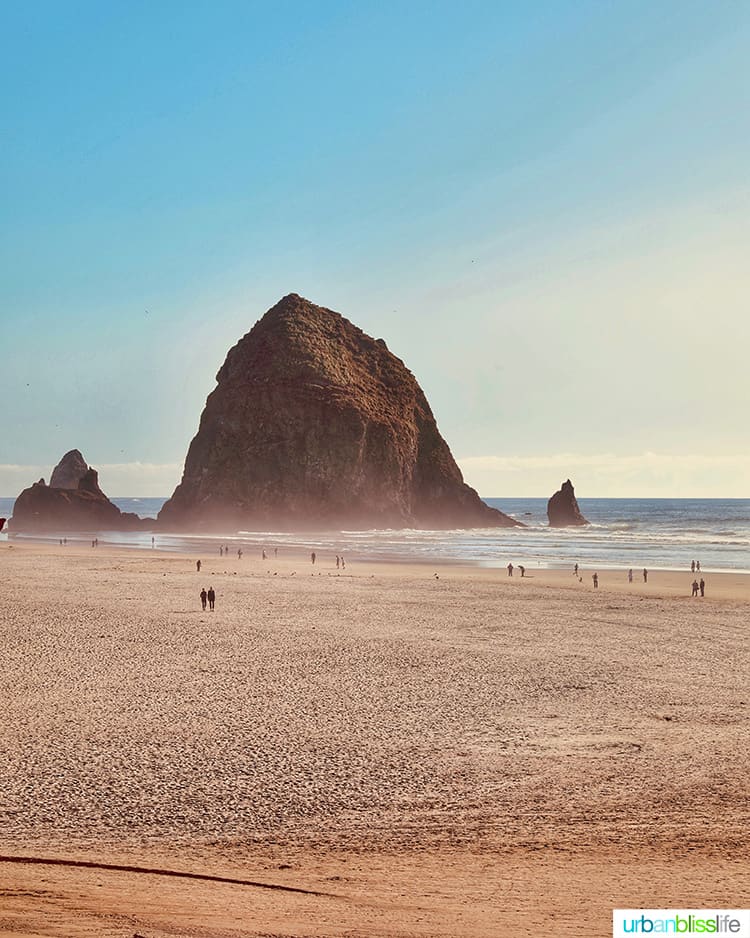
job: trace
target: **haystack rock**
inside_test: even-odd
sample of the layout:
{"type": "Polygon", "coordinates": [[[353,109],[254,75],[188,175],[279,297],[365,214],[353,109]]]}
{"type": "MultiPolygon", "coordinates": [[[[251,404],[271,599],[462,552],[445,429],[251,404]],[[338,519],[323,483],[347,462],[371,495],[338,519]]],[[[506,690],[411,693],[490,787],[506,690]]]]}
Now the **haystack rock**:
{"type": "Polygon", "coordinates": [[[121,512],[106,496],[99,487],[97,470],[89,467],[78,450],[71,450],[53,470],[49,487],[43,479],[24,490],[16,499],[11,520],[8,525],[9,531],[26,533],[91,532],[110,530],[135,530],[148,528],[153,525],[155,519],[141,519],[135,514],[121,512]]]}
{"type": "Polygon", "coordinates": [[[74,490],[78,488],[80,480],[85,476],[89,468],[79,450],[75,449],[65,454],[53,471],[50,481],[50,487],[74,490]]]}
{"type": "Polygon", "coordinates": [[[466,485],[414,376],[380,339],[373,339],[337,313],[292,294],[282,299],[232,348],[217,375],[218,385],[208,397],[197,434],[189,447],[182,480],[158,516],[161,529],[285,530],[388,527],[454,528],[509,526],[519,523],[485,504],[474,490],[466,485]]]}
{"type": "Polygon", "coordinates": [[[552,527],[583,526],[589,523],[581,513],[576,499],[573,485],[569,479],[562,484],[561,488],[549,499],[547,509],[549,524],[552,527]]]}

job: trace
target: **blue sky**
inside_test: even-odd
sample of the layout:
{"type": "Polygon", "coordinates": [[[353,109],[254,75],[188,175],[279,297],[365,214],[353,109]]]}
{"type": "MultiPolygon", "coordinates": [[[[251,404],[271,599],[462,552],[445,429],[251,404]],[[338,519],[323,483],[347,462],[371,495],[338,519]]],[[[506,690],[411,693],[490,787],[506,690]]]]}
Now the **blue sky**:
{"type": "Polygon", "coordinates": [[[549,494],[570,474],[582,495],[749,495],[748,268],[750,131],[750,8],[741,3],[636,3],[68,3],[4,4],[0,168],[0,396],[0,494],[13,495],[75,445],[100,469],[103,488],[113,495],[170,494],[225,351],[281,296],[292,291],[340,311],[371,334],[384,337],[420,380],[467,479],[487,496],[549,494]]]}

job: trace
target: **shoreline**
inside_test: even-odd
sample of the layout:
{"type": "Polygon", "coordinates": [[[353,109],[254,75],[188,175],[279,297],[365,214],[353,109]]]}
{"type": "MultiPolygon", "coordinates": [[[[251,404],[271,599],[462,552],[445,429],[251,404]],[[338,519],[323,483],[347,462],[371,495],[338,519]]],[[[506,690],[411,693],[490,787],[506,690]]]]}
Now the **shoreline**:
{"type": "Polygon", "coordinates": [[[580,582],[573,573],[573,563],[568,567],[527,566],[525,576],[521,578],[518,565],[514,563],[514,574],[510,578],[504,565],[491,566],[480,561],[442,558],[405,558],[399,553],[360,558],[355,554],[345,554],[346,569],[336,568],[335,553],[318,549],[316,565],[311,564],[309,551],[291,547],[280,548],[278,558],[271,555],[264,560],[251,551],[244,551],[241,560],[234,553],[226,557],[169,550],[156,547],[126,547],[104,543],[93,549],[88,542],[77,542],[66,545],[42,544],[30,540],[23,543],[14,542],[0,543],[0,551],[38,552],[40,556],[108,557],[134,561],[161,561],[189,572],[197,560],[201,559],[203,576],[232,574],[260,577],[293,575],[307,575],[346,578],[390,575],[397,577],[456,577],[489,580],[511,586],[556,588],[581,592],[590,591],[596,593],[615,592],[641,597],[692,598],[691,582],[703,578],[706,583],[706,595],[695,599],[702,601],[717,599],[739,601],[750,600],[750,572],[702,570],[697,572],[672,568],[648,568],[648,582],[643,583],[642,568],[633,568],[633,583],[627,581],[628,566],[579,565],[580,582]],[[593,589],[592,575],[598,572],[599,588],[593,589]]]}

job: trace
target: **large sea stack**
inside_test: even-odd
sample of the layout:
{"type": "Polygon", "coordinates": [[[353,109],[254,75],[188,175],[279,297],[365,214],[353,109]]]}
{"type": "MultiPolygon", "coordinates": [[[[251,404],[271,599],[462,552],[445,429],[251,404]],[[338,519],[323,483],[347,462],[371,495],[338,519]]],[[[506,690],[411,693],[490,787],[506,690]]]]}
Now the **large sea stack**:
{"type": "Polygon", "coordinates": [[[549,525],[553,527],[582,526],[589,523],[581,513],[576,499],[572,483],[569,478],[562,484],[561,489],[554,494],[549,500],[547,510],[549,525]]]}
{"type": "Polygon", "coordinates": [[[217,375],[218,385],[208,397],[197,434],[189,447],[181,482],[158,516],[162,530],[285,530],[388,527],[459,528],[516,525],[514,520],[485,504],[467,484],[440,433],[424,394],[405,364],[388,350],[383,339],[373,339],[337,313],[292,294],[283,298],[232,348],[217,375]]]}
{"type": "Polygon", "coordinates": [[[135,514],[121,512],[99,488],[97,471],[88,466],[78,450],[70,450],[53,470],[49,486],[43,478],[22,492],[15,501],[12,518],[8,524],[9,531],[31,533],[92,532],[111,530],[134,530],[152,527],[154,519],[141,519],[135,514]]]}

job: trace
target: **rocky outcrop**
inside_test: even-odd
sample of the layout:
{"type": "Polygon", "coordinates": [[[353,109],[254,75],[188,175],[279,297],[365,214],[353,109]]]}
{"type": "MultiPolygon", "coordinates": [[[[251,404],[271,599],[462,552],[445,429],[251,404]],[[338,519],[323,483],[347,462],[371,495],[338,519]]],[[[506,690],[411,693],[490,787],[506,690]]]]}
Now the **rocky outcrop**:
{"type": "Polygon", "coordinates": [[[0,532],[2,531],[5,525],[5,523],[7,519],[5,518],[0,518],[0,532]]]}
{"type": "Polygon", "coordinates": [[[330,528],[412,527],[431,528],[510,526],[519,523],[487,505],[466,485],[414,376],[380,339],[373,339],[337,313],[290,294],[268,311],[228,354],[201,417],[198,433],[190,445],[181,482],[158,516],[161,529],[264,530],[330,528]]]}
{"type": "Polygon", "coordinates": [[[573,485],[569,479],[562,484],[561,488],[549,499],[547,509],[549,525],[553,527],[582,526],[588,523],[581,513],[576,499],[573,485]]]}
{"type": "Polygon", "coordinates": [[[49,485],[53,488],[74,490],[78,489],[80,480],[84,477],[89,470],[88,466],[79,450],[75,449],[65,454],[53,471],[49,485]]]}
{"type": "Polygon", "coordinates": [[[91,532],[110,530],[134,530],[151,528],[155,519],[142,519],[134,514],[121,512],[99,488],[97,471],[87,465],[78,451],[74,450],[65,455],[53,472],[51,480],[64,481],[65,485],[46,485],[43,478],[22,492],[15,501],[12,517],[8,526],[10,531],[28,533],[91,532]],[[75,473],[78,477],[76,488],[70,486],[75,473]],[[81,463],[84,471],[80,473],[81,463]]]}

